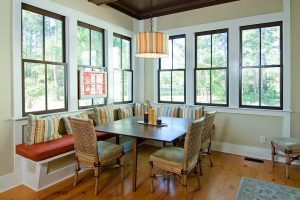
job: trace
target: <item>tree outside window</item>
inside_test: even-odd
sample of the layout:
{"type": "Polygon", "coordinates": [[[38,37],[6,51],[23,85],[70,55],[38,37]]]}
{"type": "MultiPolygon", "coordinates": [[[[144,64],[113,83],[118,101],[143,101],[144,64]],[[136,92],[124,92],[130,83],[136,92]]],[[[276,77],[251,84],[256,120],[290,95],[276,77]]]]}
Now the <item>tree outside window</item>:
{"type": "Polygon", "coordinates": [[[246,26],[240,28],[241,39],[240,66],[240,107],[246,107],[265,108],[274,109],[282,109],[283,105],[282,92],[283,81],[282,76],[283,65],[282,56],[282,22],[273,22],[270,23],[246,26]]]}
{"type": "Polygon", "coordinates": [[[67,103],[66,76],[67,66],[65,62],[65,38],[64,31],[65,17],[42,9],[25,4],[22,4],[22,52],[23,86],[23,106],[22,111],[24,116],[30,113],[38,114],[55,112],[67,110],[67,103]]]}
{"type": "Polygon", "coordinates": [[[186,48],[185,35],[178,35],[174,36],[169,36],[169,53],[168,57],[160,59],[159,66],[158,76],[159,82],[158,95],[160,103],[185,103],[185,82],[186,48]]]}
{"type": "Polygon", "coordinates": [[[131,38],[115,33],[114,32],[113,39],[113,65],[114,71],[113,69],[114,77],[114,103],[131,103],[133,100],[133,73],[131,63],[131,38]]]}
{"type": "Polygon", "coordinates": [[[196,43],[196,58],[195,81],[195,104],[209,105],[228,106],[228,29],[224,29],[220,30],[217,30],[195,33],[196,43]]]}

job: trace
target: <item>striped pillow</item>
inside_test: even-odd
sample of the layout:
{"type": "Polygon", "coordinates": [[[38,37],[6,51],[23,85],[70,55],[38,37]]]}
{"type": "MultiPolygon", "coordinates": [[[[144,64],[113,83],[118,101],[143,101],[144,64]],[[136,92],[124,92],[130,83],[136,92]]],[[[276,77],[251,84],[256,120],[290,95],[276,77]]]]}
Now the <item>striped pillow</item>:
{"type": "Polygon", "coordinates": [[[62,137],[58,132],[59,121],[60,119],[59,117],[54,115],[52,116],[41,118],[38,116],[34,116],[36,115],[29,114],[28,117],[28,135],[27,140],[25,143],[26,145],[30,145],[49,141],[61,138],[62,137]]]}
{"type": "MultiPolygon", "coordinates": [[[[71,126],[68,118],[67,117],[63,117],[64,125],[65,125],[65,129],[68,134],[72,134],[71,126]]],[[[79,115],[69,116],[72,117],[84,119],[89,119],[88,115],[85,111],[84,113],[78,114],[79,115]]]]}
{"type": "Polygon", "coordinates": [[[138,102],[136,103],[135,104],[135,110],[134,108],[135,112],[135,116],[141,116],[145,114],[147,111],[148,113],[149,107],[149,105],[142,103],[138,102]]]}
{"type": "Polygon", "coordinates": [[[113,104],[109,104],[109,105],[101,107],[98,107],[94,108],[95,117],[95,121],[96,125],[99,125],[114,121],[114,115],[113,110],[114,112],[114,106],[113,104]]]}
{"type": "Polygon", "coordinates": [[[119,119],[124,119],[130,117],[134,116],[133,115],[133,112],[132,107],[125,107],[123,108],[119,108],[118,111],[118,115],[119,119]]]}
{"type": "Polygon", "coordinates": [[[159,117],[161,116],[170,117],[178,117],[178,115],[179,107],[171,107],[163,106],[158,109],[159,117]]]}
{"type": "Polygon", "coordinates": [[[188,105],[184,105],[184,107],[180,110],[182,110],[179,115],[180,118],[185,118],[189,119],[194,120],[200,119],[202,116],[202,114],[203,112],[201,107],[199,107],[188,105]]]}

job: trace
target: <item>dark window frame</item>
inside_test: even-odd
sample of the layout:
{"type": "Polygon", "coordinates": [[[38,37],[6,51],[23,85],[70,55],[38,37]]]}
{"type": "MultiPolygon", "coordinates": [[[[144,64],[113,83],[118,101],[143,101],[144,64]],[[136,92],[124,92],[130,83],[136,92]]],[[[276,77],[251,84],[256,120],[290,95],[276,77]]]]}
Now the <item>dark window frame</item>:
{"type": "Polygon", "coordinates": [[[186,34],[178,34],[180,35],[175,35],[169,36],[169,40],[172,40],[172,44],[174,39],[184,38],[185,40],[185,64],[184,69],[173,69],[173,44],[172,47],[172,55],[168,55],[171,56],[172,56],[172,69],[161,69],[161,59],[159,59],[158,79],[158,103],[162,103],[177,104],[185,104],[186,102],[186,34]],[[172,91],[172,72],[174,71],[183,71],[184,73],[184,100],[183,102],[173,101],[172,98],[173,98],[172,91]],[[163,101],[159,98],[161,97],[160,92],[160,72],[171,72],[171,101],[163,101]]]}
{"type": "Polygon", "coordinates": [[[239,107],[244,108],[268,109],[273,110],[283,110],[283,22],[281,21],[274,21],[276,22],[272,22],[257,24],[249,25],[240,27],[240,52],[239,77],[239,107]],[[280,69],[280,103],[279,107],[267,106],[261,106],[261,73],[262,69],[268,68],[270,67],[279,67],[280,69]],[[272,27],[275,26],[279,26],[280,28],[280,64],[278,65],[261,65],[261,29],[264,28],[272,27]],[[259,70],[259,106],[243,105],[242,104],[242,70],[244,69],[248,69],[251,68],[258,68],[259,70]],[[248,30],[250,29],[259,29],[259,60],[259,65],[257,66],[243,66],[242,45],[242,34],[243,30],[248,30]]]}
{"type": "Polygon", "coordinates": [[[28,4],[22,3],[21,8],[21,48],[22,82],[22,116],[26,116],[30,113],[39,115],[42,114],[46,114],[60,112],[68,111],[68,82],[67,78],[68,70],[66,60],[66,48],[65,25],[65,16],[60,15],[40,8],[33,6],[28,4]],[[24,76],[25,70],[25,63],[36,63],[45,65],[45,110],[39,111],[26,112],[25,109],[25,74],[24,76]],[[27,59],[23,59],[23,22],[22,18],[23,14],[23,9],[43,16],[43,60],[27,59]],[[45,60],[45,16],[59,20],[62,22],[62,62],[54,62],[45,60]],[[47,65],[55,65],[64,66],[64,108],[58,109],[54,109],[48,110],[48,101],[47,74],[47,65]]]}
{"type": "Polygon", "coordinates": [[[115,68],[113,66],[113,71],[121,71],[122,73],[122,81],[123,79],[122,88],[123,93],[122,96],[122,101],[115,102],[113,99],[115,105],[116,104],[124,104],[133,103],[133,78],[132,61],[132,38],[116,33],[113,33],[113,37],[116,37],[121,39],[121,51],[120,55],[121,65],[121,69],[115,68]],[[122,52],[123,54],[122,47],[122,41],[125,40],[129,41],[130,54],[129,58],[130,56],[129,62],[130,60],[130,69],[123,69],[122,66],[122,52]],[[131,100],[129,101],[124,101],[124,71],[132,73],[131,74],[131,100]]]}
{"type": "Polygon", "coordinates": [[[225,29],[209,30],[211,31],[196,32],[195,35],[195,59],[194,78],[194,104],[196,105],[200,105],[215,106],[228,107],[229,105],[229,30],[230,29],[226,28],[225,29]],[[209,70],[210,72],[210,103],[212,100],[212,94],[211,90],[212,86],[211,87],[212,74],[212,70],[222,70],[226,70],[226,96],[227,94],[226,102],[225,104],[207,103],[198,103],[197,100],[197,81],[196,79],[197,75],[197,71],[204,71],[209,70]],[[212,61],[213,57],[212,50],[213,46],[212,45],[212,35],[215,34],[219,34],[221,33],[226,33],[227,35],[227,66],[225,67],[212,67],[212,61]],[[197,37],[199,36],[203,36],[204,35],[210,35],[211,37],[211,64],[210,68],[198,68],[197,63],[197,55],[198,57],[197,50],[197,45],[198,45],[197,41],[197,37]]]}
{"type": "MultiPolygon", "coordinates": [[[[78,65],[78,75],[77,73],[78,81],[78,85],[77,83],[78,91],[78,109],[86,109],[95,107],[102,106],[107,104],[107,97],[104,98],[104,103],[102,104],[94,104],[95,99],[98,99],[96,98],[92,98],[90,99],[92,103],[91,105],[85,106],[80,106],[79,91],[80,85],[79,81],[80,77],[80,69],[84,69],[87,68],[92,69],[92,71],[96,69],[105,71],[106,72],[107,72],[107,68],[105,66],[105,42],[105,30],[101,28],[84,22],[78,21],[77,22],[77,27],[79,26],[85,28],[89,30],[89,47],[90,54],[89,61],[89,65],[78,65]],[[94,31],[102,33],[102,45],[103,53],[102,60],[103,66],[92,66],[91,64],[92,60],[91,49],[92,48],[91,33],[93,31],[94,31]]],[[[107,77],[108,79],[108,74],[107,77]]]]}

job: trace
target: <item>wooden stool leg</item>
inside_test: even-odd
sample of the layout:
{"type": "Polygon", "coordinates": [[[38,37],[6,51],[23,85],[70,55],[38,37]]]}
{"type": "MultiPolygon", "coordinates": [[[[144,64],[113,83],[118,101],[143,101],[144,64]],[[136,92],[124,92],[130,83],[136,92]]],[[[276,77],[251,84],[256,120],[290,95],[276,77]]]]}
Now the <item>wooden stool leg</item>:
{"type": "Polygon", "coordinates": [[[155,177],[154,172],[153,163],[151,160],[149,163],[151,167],[151,176],[150,174],[151,180],[151,193],[155,192],[154,191],[154,175],[155,177]]]}
{"type": "Polygon", "coordinates": [[[286,178],[289,178],[289,167],[291,163],[291,161],[290,154],[286,153],[286,178]]]}

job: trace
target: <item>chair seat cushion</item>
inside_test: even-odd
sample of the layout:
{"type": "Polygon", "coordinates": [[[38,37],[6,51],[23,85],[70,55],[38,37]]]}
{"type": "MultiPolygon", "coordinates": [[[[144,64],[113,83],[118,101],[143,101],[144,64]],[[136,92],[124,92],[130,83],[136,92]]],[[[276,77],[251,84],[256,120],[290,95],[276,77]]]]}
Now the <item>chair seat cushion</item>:
{"type": "Polygon", "coordinates": [[[122,155],[124,149],[122,145],[119,145],[104,141],[99,141],[98,143],[97,141],[98,151],[99,159],[100,163],[104,163],[122,155]]]}
{"type": "Polygon", "coordinates": [[[285,150],[294,151],[300,151],[300,138],[273,138],[272,141],[273,144],[278,147],[285,150]]]}
{"type": "Polygon", "coordinates": [[[73,137],[72,135],[64,135],[59,139],[46,142],[37,144],[29,145],[30,146],[23,144],[16,145],[16,154],[17,154],[24,157],[34,161],[39,161],[43,160],[74,150],[74,146],[73,137]]]}
{"type": "Polygon", "coordinates": [[[168,166],[178,169],[182,169],[183,167],[184,149],[180,147],[175,147],[171,146],[169,147],[165,147],[160,149],[156,151],[152,154],[150,156],[150,161],[151,161],[162,164],[168,166]]]}

